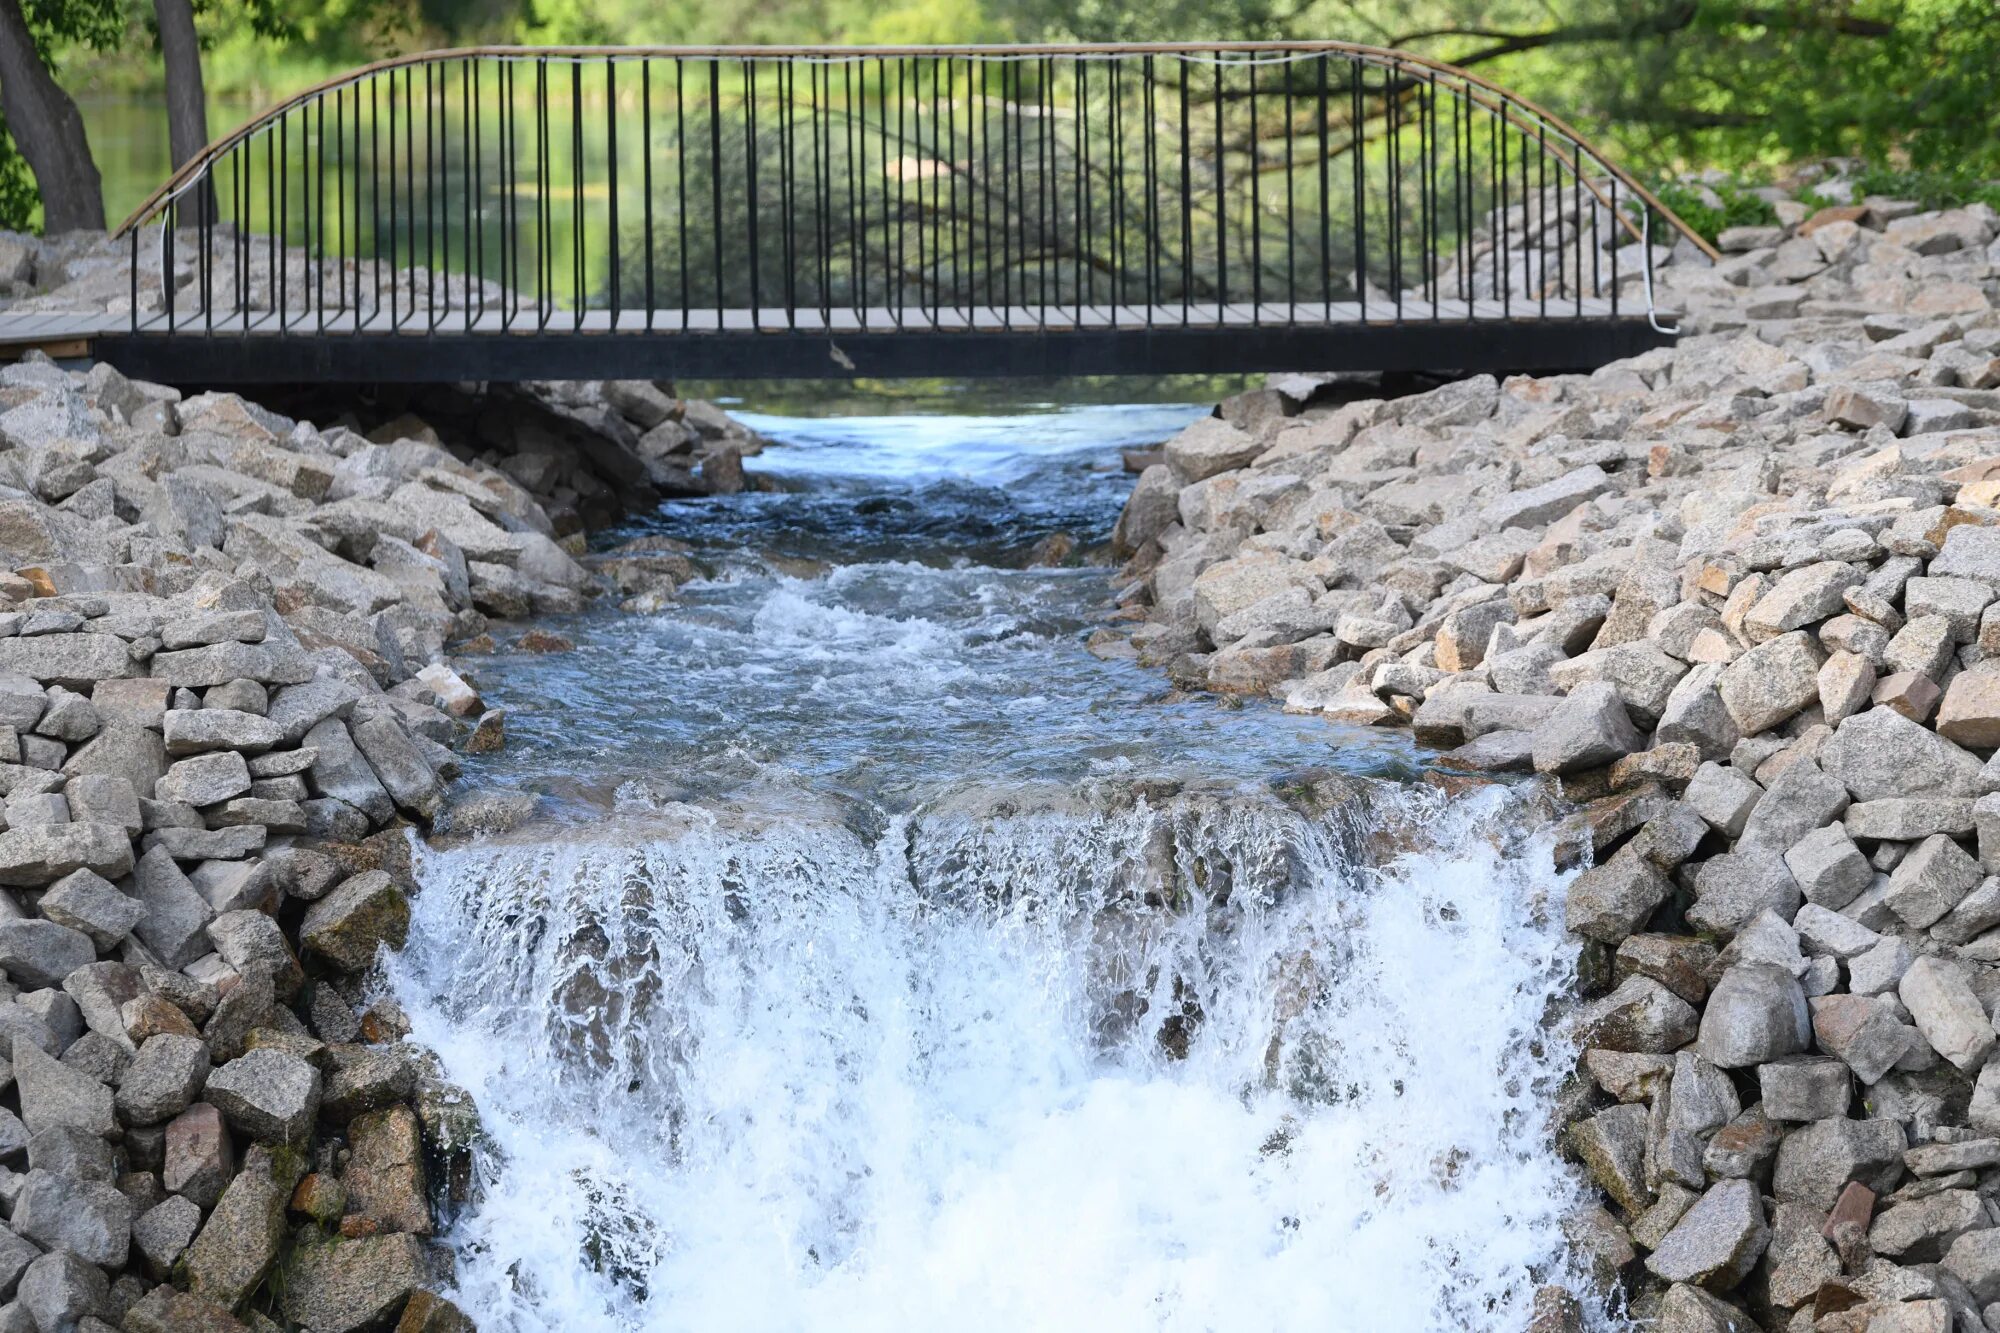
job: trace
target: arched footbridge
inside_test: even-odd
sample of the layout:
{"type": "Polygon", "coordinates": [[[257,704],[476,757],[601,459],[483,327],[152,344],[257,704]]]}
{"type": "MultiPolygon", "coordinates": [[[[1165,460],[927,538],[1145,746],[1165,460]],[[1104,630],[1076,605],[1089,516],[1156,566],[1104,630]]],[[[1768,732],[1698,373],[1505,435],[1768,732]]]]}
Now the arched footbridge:
{"type": "Polygon", "coordinates": [[[121,229],[131,256],[129,306],[89,331],[96,353],[134,374],[175,382],[490,380],[620,377],[813,377],[1258,371],[1262,370],[1585,369],[1660,343],[1672,324],[1655,305],[1654,270],[1678,241],[1709,249],[1638,182],[1552,114],[1468,72],[1397,51],[1330,42],[890,48],[488,48],[425,53],[378,63],[299,94],[208,147],[146,201],[121,229]]]}

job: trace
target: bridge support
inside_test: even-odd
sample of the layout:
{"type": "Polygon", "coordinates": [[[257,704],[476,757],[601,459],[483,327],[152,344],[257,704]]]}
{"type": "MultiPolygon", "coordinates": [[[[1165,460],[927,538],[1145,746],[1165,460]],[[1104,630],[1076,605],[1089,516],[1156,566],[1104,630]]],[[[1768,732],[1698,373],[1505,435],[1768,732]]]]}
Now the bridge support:
{"type": "Polygon", "coordinates": [[[1186,328],[950,333],[914,330],[829,336],[821,332],[572,334],[552,331],[503,335],[189,336],[102,335],[95,342],[95,354],[133,377],[180,384],[252,384],[318,381],[390,383],[620,378],[709,379],[995,378],[1070,375],[1142,375],[1354,370],[1548,373],[1589,369],[1672,341],[1638,317],[1496,324],[1491,322],[1342,325],[1310,327],[1186,328]]]}

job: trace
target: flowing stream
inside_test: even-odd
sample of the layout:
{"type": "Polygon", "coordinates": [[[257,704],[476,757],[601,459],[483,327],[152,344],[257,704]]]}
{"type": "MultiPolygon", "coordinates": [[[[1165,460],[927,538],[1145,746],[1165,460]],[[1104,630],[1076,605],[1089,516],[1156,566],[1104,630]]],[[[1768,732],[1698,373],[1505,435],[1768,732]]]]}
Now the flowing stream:
{"type": "Polygon", "coordinates": [[[1107,607],[1104,568],[1028,568],[1028,551],[1052,533],[1101,542],[1129,485],[1117,451],[1171,435],[1197,408],[1003,406],[975,416],[936,411],[896,416],[749,417],[775,443],[756,462],[784,491],[669,506],[630,532],[683,539],[705,575],[662,615],[593,614],[569,625],[576,653],[495,658],[480,683],[511,711],[509,748],[475,776],[541,793],[547,817],[509,834],[447,838],[420,850],[417,922],[391,977],[423,1040],[478,1100],[487,1126],[478,1197],[453,1222],[462,1299],[484,1329],[845,1330],[1460,1330],[1520,1328],[1537,1284],[1563,1276],[1562,1220],[1578,1196],[1549,1142],[1547,1112],[1567,1056],[1541,1027],[1566,979],[1558,877],[1529,804],[1506,790],[1418,782],[1424,757],[1395,736],[1172,694],[1156,674],[1084,650],[1107,607]]]}

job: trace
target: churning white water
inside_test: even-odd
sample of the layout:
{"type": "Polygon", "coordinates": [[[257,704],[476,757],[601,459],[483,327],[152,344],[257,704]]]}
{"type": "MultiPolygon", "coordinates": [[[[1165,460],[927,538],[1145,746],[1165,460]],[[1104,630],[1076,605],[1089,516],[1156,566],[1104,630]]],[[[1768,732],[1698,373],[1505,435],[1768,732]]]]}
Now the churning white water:
{"type": "MultiPolygon", "coordinates": [[[[1518,802],[1498,788],[1459,793],[1367,776],[1298,773],[1294,733],[1255,717],[1171,755],[1172,780],[1148,776],[1155,722],[1129,733],[1126,763],[1055,772],[1051,738],[977,732],[977,782],[880,780],[880,800],[857,794],[857,765],[821,763],[849,732],[836,699],[816,726],[789,715],[759,748],[755,775],[727,791],[698,790],[699,737],[666,736],[650,751],[683,797],[632,779],[599,815],[418,853],[417,920],[392,976],[417,1028],[484,1113],[480,1195],[455,1221],[461,1299],[484,1329],[756,1330],[845,1333],[1511,1329],[1525,1324],[1534,1286],[1563,1276],[1561,1221],[1578,1196],[1550,1145],[1547,1106],[1568,1059],[1542,1026],[1565,978],[1559,877],[1518,802]],[[1227,782],[1188,781],[1208,748],[1227,782]],[[1264,781],[1244,779],[1268,744],[1264,781]]],[[[1019,629],[1014,657],[965,632],[942,602],[900,637],[800,626],[841,601],[824,577],[811,586],[738,579],[709,611],[713,632],[798,640],[783,657],[807,676],[852,672],[867,654],[902,654],[922,634],[942,676],[916,693],[926,711],[993,694],[1023,662],[1089,661],[1069,631],[1046,622],[1019,629]]],[[[1041,665],[1028,696],[1135,711],[1127,668],[1041,665]]],[[[924,748],[920,719],[906,758],[879,715],[893,676],[858,704],[872,753],[908,770],[924,748]]],[[[797,687],[778,665],[744,690],[797,687]]]]}

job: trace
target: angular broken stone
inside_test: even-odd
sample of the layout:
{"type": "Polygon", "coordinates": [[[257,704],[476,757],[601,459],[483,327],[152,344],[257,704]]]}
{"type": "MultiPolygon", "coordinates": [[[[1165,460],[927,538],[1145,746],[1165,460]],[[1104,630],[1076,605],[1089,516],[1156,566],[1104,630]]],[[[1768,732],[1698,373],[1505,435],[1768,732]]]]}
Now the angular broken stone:
{"type": "Polygon", "coordinates": [[[1995,1047],[1997,1035],[1962,966],[1929,956],[1916,958],[1904,975],[1897,991],[1923,1036],[1937,1052],[1966,1073],[1977,1073],[1995,1047]]]}
{"type": "Polygon", "coordinates": [[[1799,630],[1773,638],[1749,650],[1724,669],[1717,683],[1723,704],[1744,735],[1750,736],[1771,728],[1818,700],[1818,673],[1825,656],[1811,636],[1799,630]]]}
{"type": "Polygon", "coordinates": [[[252,1049],[210,1074],[204,1095],[206,1100],[220,1109],[232,1126],[265,1143],[292,1144],[305,1142],[317,1114],[322,1088],[320,1072],[298,1056],[268,1048],[252,1049]]]}
{"type": "Polygon", "coordinates": [[[147,1039],[121,1077],[115,1097],[115,1106],[126,1122],[135,1125],[149,1125],[167,1122],[185,1111],[201,1092],[210,1071],[208,1046],[196,1037],[163,1033],[147,1039]]]}
{"type": "Polygon", "coordinates": [[[1908,1145],[1902,1124],[1888,1119],[1860,1120],[1838,1117],[1809,1123],[1791,1132],[1781,1144],[1773,1169],[1772,1191],[1779,1200],[1805,1203],[1823,1210],[1831,1210],[1850,1181],[1857,1181],[1878,1193],[1891,1189],[1903,1172],[1902,1155],[1908,1145]]]}
{"type": "Polygon", "coordinates": [[[1569,1131],[1570,1143],[1592,1176],[1618,1206],[1633,1214],[1643,1211],[1652,1203],[1651,1191],[1646,1187],[1644,1163],[1649,1112],[1643,1105],[1619,1105],[1573,1124],[1569,1131]]]}
{"type": "Polygon", "coordinates": [[[380,947],[401,948],[406,939],[410,917],[408,900],[384,871],[368,871],[345,880],[309,909],[300,928],[300,941],[308,953],[346,971],[360,971],[373,964],[380,947]]]}
{"type": "Polygon", "coordinates": [[[93,1264],[114,1269],[124,1266],[129,1246],[132,1217],[131,1202],[115,1186],[43,1170],[30,1170],[15,1201],[11,1224],[17,1232],[48,1249],[65,1251],[93,1264]]]}
{"type": "Polygon", "coordinates": [[[1759,1090],[1766,1114],[1775,1119],[1806,1122],[1846,1115],[1852,1094],[1852,1075],[1847,1065],[1838,1059],[1804,1055],[1790,1057],[1760,1066],[1758,1070],[1759,1090]]]}
{"type": "Polygon", "coordinates": [[[1870,1085],[1880,1080],[1910,1049],[1919,1036],[1915,1029],[1901,1023],[1873,997],[1862,995],[1827,995],[1810,1000],[1813,1029],[1820,1047],[1844,1061],[1862,1082],[1870,1085]]]}
{"type": "Polygon", "coordinates": [[[1980,866],[1949,837],[1936,834],[1917,845],[1891,872],[1885,903],[1903,922],[1916,929],[1928,928],[1949,913],[1980,882],[1980,866]]]}
{"type": "Polygon", "coordinates": [[[1769,1241],[1770,1231],[1755,1184],[1746,1180],[1725,1180],[1711,1187],[1677,1223],[1645,1263],[1648,1269],[1667,1283],[1689,1282],[1720,1293],[1734,1288],[1754,1268],[1769,1241]]]}
{"type": "Polygon", "coordinates": [[[95,961],[96,949],[89,936],[50,920],[24,918],[0,921],[0,965],[17,985],[33,988],[57,986],[72,972],[95,961]]]}
{"type": "Polygon", "coordinates": [[[1532,732],[1533,760],[1537,773],[1568,774],[1602,766],[1646,746],[1646,738],[1634,727],[1616,688],[1607,681],[1586,682],[1570,693],[1532,732]]]}
{"type": "Polygon", "coordinates": [[[1670,1053],[1694,1038],[1699,1025],[1699,1015],[1687,1002],[1650,977],[1630,976],[1609,994],[1583,1008],[1576,1017],[1579,1044],[1617,1051],[1670,1053]]]}
{"type": "Polygon", "coordinates": [[[1710,993],[1699,1026],[1698,1046],[1703,1056],[1720,1068],[1731,1069],[1763,1064],[1807,1049],[1812,1033],[1806,999],[1796,977],[1783,969],[1766,963],[1751,963],[1728,968],[1710,993]]]}
{"type": "Polygon", "coordinates": [[[1672,885],[1660,870],[1627,847],[1605,863],[1586,870],[1570,885],[1564,906],[1570,930],[1613,946],[1641,927],[1672,891],[1672,885]]]}

